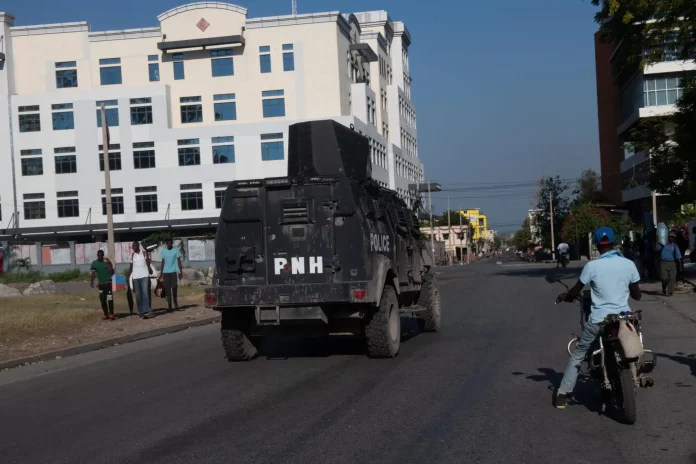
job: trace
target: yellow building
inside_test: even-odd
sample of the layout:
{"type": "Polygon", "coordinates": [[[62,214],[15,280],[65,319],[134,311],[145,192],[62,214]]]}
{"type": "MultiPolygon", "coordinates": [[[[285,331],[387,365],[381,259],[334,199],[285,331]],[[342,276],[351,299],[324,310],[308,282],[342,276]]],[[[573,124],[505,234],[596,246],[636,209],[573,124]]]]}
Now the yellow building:
{"type": "Polygon", "coordinates": [[[459,213],[463,215],[463,217],[467,218],[472,229],[472,239],[475,241],[481,239],[486,239],[488,234],[487,223],[487,218],[485,215],[481,214],[480,209],[476,209],[460,210],[459,213]]]}

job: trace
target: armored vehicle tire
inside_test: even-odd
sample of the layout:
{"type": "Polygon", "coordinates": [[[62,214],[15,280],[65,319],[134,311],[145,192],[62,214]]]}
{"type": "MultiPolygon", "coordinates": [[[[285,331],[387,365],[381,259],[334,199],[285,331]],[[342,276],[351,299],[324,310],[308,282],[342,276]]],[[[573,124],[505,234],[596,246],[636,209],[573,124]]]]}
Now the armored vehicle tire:
{"type": "Polygon", "coordinates": [[[388,358],[395,357],[398,353],[400,348],[401,326],[400,315],[398,301],[395,289],[389,285],[385,285],[384,289],[381,296],[379,307],[373,312],[368,317],[365,328],[367,348],[368,355],[376,358],[388,358]]]}
{"type": "Polygon", "coordinates": [[[441,306],[439,290],[437,283],[433,275],[427,274],[424,279],[419,299],[418,300],[419,305],[426,309],[421,313],[423,317],[418,319],[421,330],[428,332],[439,332],[441,325],[441,306]]]}
{"type": "Polygon", "coordinates": [[[259,340],[252,338],[249,334],[249,330],[251,322],[247,314],[240,314],[223,311],[221,326],[221,335],[223,347],[229,362],[246,361],[254,359],[258,354],[259,340]]]}

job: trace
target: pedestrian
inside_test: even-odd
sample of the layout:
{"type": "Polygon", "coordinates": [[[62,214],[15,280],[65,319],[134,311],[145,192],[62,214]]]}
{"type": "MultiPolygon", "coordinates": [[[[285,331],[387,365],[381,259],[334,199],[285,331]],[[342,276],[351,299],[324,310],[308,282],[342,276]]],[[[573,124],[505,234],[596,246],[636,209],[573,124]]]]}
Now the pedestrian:
{"type": "Polygon", "coordinates": [[[180,310],[177,297],[177,289],[178,285],[177,276],[181,279],[183,278],[182,255],[178,247],[173,247],[173,240],[169,238],[166,242],[166,247],[160,253],[162,260],[161,266],[163,285],[168,305],[168,311],[172,312],[172,301],[176,310],[180,310]]]}
{"type": "Polygon", "coordinates": [[[135,291],[138,310],[141,317],[146,319],[149,318],[150,307],[148,294],[149,292],[149,276],[151,272],[150,265],[150,260],[145,250],[141,251],[139,242],[135,241],[132,245],[133,252],[130,267],[130,274],[133,284],[133,290],[135,291]]]}
{"type": "Polygon", "coordinates": [[[90,286],[94,289],[94,282],[96,277],[98,281],[97,287],[99,292],[99,297],[102,309],[104,314],[102,320],[115,319],[114,312],[114,307],[111,276],[114,272],[113,266],[109,259],[104,257],[104,251],[100,249],[97,253],[97,260],[94,260],[91,265],[91,279],[90,286]]]}
{"type": "Polygon", "coordinates": [[[672,231],[668,235],[668,243],[665,245],[656,244],[655,251],[659,253],[660,263],[660,273],[662,284],[662,294],[668,296],[672,296],[676,282],[677,273],[682,269],[683,264],[682,259],[682,255],[676,243],[677,236],[676,232],[672,231]]]}

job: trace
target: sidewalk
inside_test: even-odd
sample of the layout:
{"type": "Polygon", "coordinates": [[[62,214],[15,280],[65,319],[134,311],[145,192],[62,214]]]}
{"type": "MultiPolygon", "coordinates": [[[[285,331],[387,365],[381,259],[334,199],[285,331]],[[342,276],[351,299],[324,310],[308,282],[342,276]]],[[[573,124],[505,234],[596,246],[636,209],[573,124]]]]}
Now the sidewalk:
{"type": "Polygon", "coordinates": [[[647,281],[641,282],[641,289],[643,294],[655,296],[656,300],[688,319],[696,323],[696,285],[696,266],[690,263],[686,265],[685,272],[679,276],[675,290],[674,295],[670,297],[663,296],[661,283],[659,280],[655,281],[647,281]]]}
{"type": "Polygon", "coordinates": [[[202,306],[202,288],[181,287],[179,299],[182,311],[166,313],[166,301],[153,297],[153,318],[145,320],[129,314],[123,291],[115,295],[117,320],[112,321],[101,321],[101,311],[96,292],[68,294],[44,295],[3,300],[0,311],[0,369],[67,356],[173,332],[219,320],[219,314],[202,306]]]}

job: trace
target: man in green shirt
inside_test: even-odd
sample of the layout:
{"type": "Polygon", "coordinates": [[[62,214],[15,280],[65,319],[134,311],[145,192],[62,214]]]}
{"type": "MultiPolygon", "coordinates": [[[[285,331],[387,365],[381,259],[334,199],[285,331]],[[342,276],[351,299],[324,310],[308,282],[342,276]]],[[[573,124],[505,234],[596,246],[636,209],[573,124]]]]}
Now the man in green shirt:
{"type": "Polygon", "coordinates": [[[91,287],[94,288],[95,276],[98,280],[99,299],[104,313],[103,320],[110,319],[115,319],[111,277],[114,272],[113,266],[109,259],[104,257],[104,251],[100,249],[97,253],[97,260],[93,261],[91,265],[91,287]]]}

